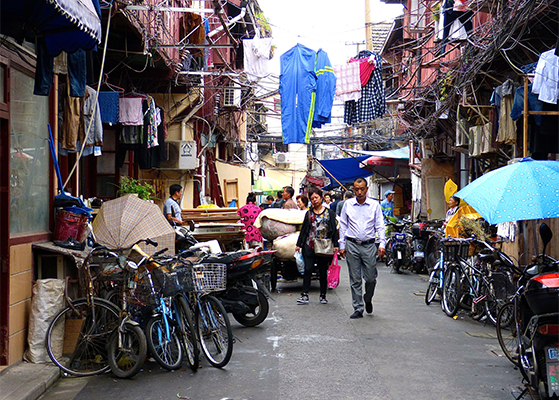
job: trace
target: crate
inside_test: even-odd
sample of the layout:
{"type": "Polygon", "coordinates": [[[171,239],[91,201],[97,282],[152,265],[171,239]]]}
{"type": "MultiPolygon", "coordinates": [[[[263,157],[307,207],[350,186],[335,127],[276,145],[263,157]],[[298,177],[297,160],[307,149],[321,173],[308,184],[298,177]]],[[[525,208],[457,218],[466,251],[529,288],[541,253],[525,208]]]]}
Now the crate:
{"type": "Polygon", "coordinates": [[[205,292],[226,290],[226,265],[218,263],[206,263],[204,264],[196,264],[191,267],[181,268],[176,270],[177,275],[184,291],[205,292]]]}
{"type": "Polygon", "coordinates": [[[450,242],[443,242],[444,246],[443,247],[444,261],[457,261],[461,258],[468,258],[469,254],[469,242],[452,241],[450,242]]]}

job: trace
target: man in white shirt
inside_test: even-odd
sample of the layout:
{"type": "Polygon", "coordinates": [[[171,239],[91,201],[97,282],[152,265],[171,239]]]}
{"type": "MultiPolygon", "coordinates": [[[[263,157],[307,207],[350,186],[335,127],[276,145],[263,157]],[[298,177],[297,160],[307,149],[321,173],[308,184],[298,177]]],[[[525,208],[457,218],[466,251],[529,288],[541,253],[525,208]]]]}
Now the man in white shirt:
{"type": "Polygon", "coordinates": [[[368,187],[365,179],[359,178],[354,181],[353,190],[356,197],[346,200],[343,206],[340,218],[340,230],[339,235],[340,255],[347,259],[354,312],[350,317],[351,319],[362,318],[364,309],[370,314],[373,310],[372,299],[374,294],[378,272],[376,267],[377,253],[377,246],[376,242],[378,239],[378,255],[382,258],[385,253],[385,228],[382,210],[378,202],[367,196],[368,187]],[[363,279],[365,283],[365,292],[364,296],[362,289],[363,279]]]}

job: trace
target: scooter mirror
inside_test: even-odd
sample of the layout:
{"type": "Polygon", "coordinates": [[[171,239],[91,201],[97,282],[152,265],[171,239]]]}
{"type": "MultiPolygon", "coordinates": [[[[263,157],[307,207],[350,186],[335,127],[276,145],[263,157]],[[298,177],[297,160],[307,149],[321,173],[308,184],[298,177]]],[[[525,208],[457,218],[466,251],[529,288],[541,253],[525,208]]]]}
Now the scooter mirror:
{"type": "Polygon", "coordinates": [[[547,224],[543,222],[540,226],[539,230],[540,236],[544,244],[543,253],[544,255],[547,246],[550,242],[553,236],[553,234],[551,230],[547,224]]]}

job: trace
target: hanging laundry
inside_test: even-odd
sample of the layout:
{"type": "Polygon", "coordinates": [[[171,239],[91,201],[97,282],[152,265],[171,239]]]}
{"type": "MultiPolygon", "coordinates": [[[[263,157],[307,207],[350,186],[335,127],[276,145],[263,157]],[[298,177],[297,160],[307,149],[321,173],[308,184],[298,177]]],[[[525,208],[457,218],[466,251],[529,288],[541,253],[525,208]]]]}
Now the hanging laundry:
{"type": "Polygon", "coordinates": [[[468,0],[445,0],[443,8],[443,21],[444,26],[442,43],[441,48],[441,55],[445,52],[446,43],[448,42],[451,36],[451,28],[453,27],[453,23],[457,20],[463,25],[467,35],[471,34],[473,27],[472,19],[474,14],[471,10],[468,9],[468,0]]]}
{"type": "Polygon", "coordinates": [[[272,42],[272,38],[257,38],[253,39],[242,39],[244,54],[244,70],[246,73],[249,81],[256,81],[267,76],[268,74],[268,63],[272,42]]]}
{"type": "Polygon", "coordinates": [[[514,121],[510,116],[513,105],[515,92],[517,87],[512,80],[509,79],[495,89],[495,93],[499,96],[500,100],[499,109],[499,122],[496,142],[503,143],[508,145],[516,143],[517,133],[516,123],[514,121]]]}
{"type": "Polygon", "coordinates": [[[141,97],[128,97],[119,99],[120,121],[123,125],[132,125],[136,126],[143,125],[143,120],[142,103],[144,99],[141,97]]]}
{"type": "Polygon", "coordinates": [[[532,87],[532,93],[537,94],[540,101],[552,104],[557,104],[557,100],[559,95],[559,57],[555,53],[555,49],[552,49],[541,54],[536,67],[535,75],[532,87]]]}
{"type": "MultiPolygon", "coordinates": [[[[37,63],[35,71],[34,95],[48,96],[53,82],[54,66],[54,57],[49,54],[45,41],[38,40],[36,49],[37,63]]],[[[86,51],[79,49],[73,53],[67,55],[67,68],[70,85],[69,85],[71,97],[84,97],[87,74],[86,51]]]]}
{"type": "MultiPolygon", "coordinates": [[[[524,107],[524,87],[520,85],[516,90],[514,98],[513,103],[512,109],[510,113],[510,117],[515,121],[522,116],[522,114],[524,107]]],[[[535,94],[532,93],[532,84],[528,84],[528,111],[542,111],[543,107],[543,102],[540,101],[535,94]]],[[[533,115],[534,122],[538,125],[541,125],[542,115],[533,115]]]]}
{"type": "Polygon", "coordinates": [[[83,119],[84,117],[84,127],[86,135],[85,141],[86,147],[98,146],[102,146],[103,142],[103,133],[100,109],[97,101],[96,90],[86,85],[86,90],[87,96],[84,102],[83,119]]]}
{"type": "Polygon", "coordinates": [[[156,113],[156,107],[155,102],[152,96],[147,96],[147,110],[145,114],[143,114],[147,116],[147,149],[154,147],[159,146],[157,134],[156,113]]]}
{"type": "Polygon", "coordinates": [[[320,49],[316,52],[315,70],[317,81],[315,111],[313,118],[313,122],[312,126],[319,129],[323,124],[331,122],[331,113],[335,92],[337,79],[327,54],[324,50],[320,49]]]}
{"type": "Polygon", "coordinates": [[[345,102],[351,100],[358,100],[361,95],[361,89],[362,87],[360,77],[360,66],[355,63],[349,63],[347,64],[334,66],[334,72],[337,78],[336,85],[336,91],[335,96],[337,100],[345,102]]]}
{"type": "Polygon", "coordinates": [[[300,44],[298,44],[279,57],[281,67],[279,91],[281,99],[281,115],[283,140],[284,144],[295,143],[309,143],[313,118],[317,83],[314,67],[316,52],[300,44]]]}
{"type": "Polygon", "coordinates": [[[119,110],[119,92],[107,91],[99,92],[99,96],[98,100],[102,123],[103,122],[111,124],[115,124],[120,121],[119,110]]]}
{"type": "Polygon", "coordinates": [[[360,99],[357,102],[353,101],[346,102],[344,113],[344,122],[349,125],[353,125],[357,123],[366,122],[381,117],[386,111],[386,106],[384,86],[382,78],[382,67],[380,55],[369,51],[361,51],[355,59],[366,59],[373,55],[375,58],[375,63],[376,67],[372,73],[371,77],[365,86],[362,87],[360,99]],[[346,103],[357,103],[354,105],[346,103]]]}
{"type": "Polygon", "coordinates": [[[60,108],[62,108],[62,120],[58,119],[61,127],[59,131],[59,139],[60,147],[69,151],[77,151],[77,141],[83,141],[84,135],[83,113],[84,97],[74,97],[70,95],[70,78],[67,74],[66,79],[66,83],[60,85],[61,100],[60,104],[60,108]]]}
{"type": "Polygon", "coordinates": [[[349,60],[350,63],[357,62],[360,68],[360,78],[361,86],[365,86],[369,80],[371,75],[375,68],[376,64],[375,58],[373,55],[366,59],[353,59],[353,58],[349,60]]]}
{"type": "Polygon", "coordinates": [[[511,221],[513,222],[505,222],[497,224],[497,236],[499,236],[505,239],[507,239],[511,242],[514,242],[516,237],[518,233],[518,226],[516,221],[511,221]]]}

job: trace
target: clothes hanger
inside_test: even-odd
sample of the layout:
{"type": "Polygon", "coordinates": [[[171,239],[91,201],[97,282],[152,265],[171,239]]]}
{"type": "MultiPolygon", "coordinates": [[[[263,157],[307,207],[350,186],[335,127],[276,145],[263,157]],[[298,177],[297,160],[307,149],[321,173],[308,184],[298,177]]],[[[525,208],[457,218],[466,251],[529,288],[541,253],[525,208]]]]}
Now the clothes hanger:
{"type": "Polygon", "coordinates": [[[107,81],[108,75],[109,74],[104,74],[104,76],[103,80],[99,86],[98,87],[98,91],[102,85],[104,85],[108,87],[111,90],[115,92],[120,92],[118,93],[122,94],[126,91],[124,89],[116,85],[111,84],[107,81]]]}

